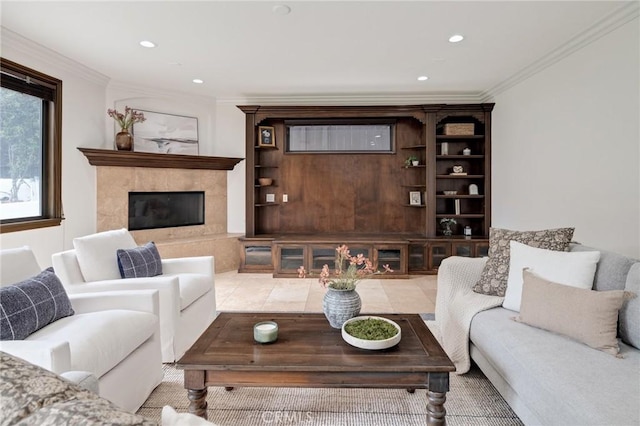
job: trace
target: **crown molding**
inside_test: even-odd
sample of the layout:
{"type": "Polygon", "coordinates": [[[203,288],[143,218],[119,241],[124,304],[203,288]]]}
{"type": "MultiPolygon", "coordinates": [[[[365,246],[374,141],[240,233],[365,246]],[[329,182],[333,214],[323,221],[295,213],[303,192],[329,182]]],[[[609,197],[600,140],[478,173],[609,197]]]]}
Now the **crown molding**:
{"type": "Polygon", "coordinates": [[[117,80],[111,80],[108,85],[107,89],[109,90],[126,92],[128,96],[134,96],[154,98],[180,99],[185,101],[192,102],[196,100],[200,101],[204,103],[215,104],[217,99],[213,96],[199,95],[176,90],[166,89],[160,89],[156,87],[144,86],[117,80]]]}
{"type": "Polygon", "coordinates": [[[620,27],[638,18],[640,14],[640,2],[636,1],[632,1],[625,4],[608,15],[605,16],[590,27],[548,53],[539,59],[516,73],[507,79],[487,90],[481,94],[481,102],[486,102],[490,99],[493,99],[498,94],[514,86],[558,62],[620,27]]]}
{"type": "MultiPolygon", "coordinates": [[[[49,63],[83,79],[103,86],[108,85],[109,77],[94,70],[74,60],[60,54],[50,49],[20,35],[4,27],[0,27],[0,35],[2,42],[2,50],[4,51],[6,47],[10,47],[35,60],[49,63]]],[[[7,59],[12,59],[8,56],[7,59]]]]}
{"type": "Polygon", "coordinates": [[[407,105],[441,103],[455,104],[476,103],[480,101],[482,93],[476,92],[434,92],[430,93],[381,93],[359,94],[299,94],[277,95],[248,95],[244,97],[219,97],[216,102],[221,105],[248,105],[337,105],[407,105]]]}

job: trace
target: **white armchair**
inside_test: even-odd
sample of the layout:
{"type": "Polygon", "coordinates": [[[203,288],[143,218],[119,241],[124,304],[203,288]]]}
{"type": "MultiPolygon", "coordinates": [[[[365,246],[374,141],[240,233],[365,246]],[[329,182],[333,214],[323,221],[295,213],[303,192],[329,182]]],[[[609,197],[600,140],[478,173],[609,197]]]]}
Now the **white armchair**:
{"type": "Polygon", "coordinates": [[[54,254],[52,258],[54,269],[69,294],[90,293],[119,290],[157,289],[159,293],[160,336],[163,362],[169,363],[178,360],[212,322],[216,315],[216,308],[214,282],[214,260],[212,256],[207,256],[167,259],[162,259],[162,275],[143,278],[120,278],[117,260],[116,249],[135,249],[136,244],[131,235],[126,229],[112,230],[74,239],[74,249],[54,254]]]}
{"type": "MultiPolygon", "coordinates": [[[[137,291],[68,295],[74,314],[57,320],[39,329],[22,340],[0,340],[0,350],[6,352],[59,374],[71,371],[88,371],[97,378],[100,395],[126,410],[134,412],[140,407],[163,378],[160,344],[158,313],[158,290],[141,290],[137,291]]],[[[41,271],[33,253],[27,246],[16,249],[0,250],[0,286],[11,285],[38,275],[41,271]]]]}

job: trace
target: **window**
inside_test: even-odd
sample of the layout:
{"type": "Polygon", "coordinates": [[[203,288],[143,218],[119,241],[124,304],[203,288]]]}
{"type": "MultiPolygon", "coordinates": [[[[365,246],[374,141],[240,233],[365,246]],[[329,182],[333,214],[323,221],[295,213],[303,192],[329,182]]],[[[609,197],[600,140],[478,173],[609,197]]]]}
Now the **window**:
{"type": "Polygon", "coordinates": [[[389,153],[393,152],[392,138],[393,134],[393,124],[388,122],[352,122],[344,123],[337,121],[327,123],[318,122],[308,123],[286,122],[287,142],[286,152],[319,153],[353,152],[364,153],[389,153]]]}
{"type": "Polygon", "coordinates": [[[62,81],[0,57],[1,78],[0,78],[0,231],[4,233],[59,225],[62,219],[61,186],[61,127],[62,105],[62,81]]]}

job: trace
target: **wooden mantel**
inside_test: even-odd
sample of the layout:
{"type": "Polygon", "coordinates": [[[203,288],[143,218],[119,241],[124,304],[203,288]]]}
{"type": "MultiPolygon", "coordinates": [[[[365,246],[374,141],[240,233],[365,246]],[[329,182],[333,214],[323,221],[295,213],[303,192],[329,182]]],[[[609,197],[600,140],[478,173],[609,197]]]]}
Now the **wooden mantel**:
{"type": "Polygon", "coordinates": [[[91,165],[96,166],[142,167],[155,168],[201,169],[214,170],[233,170],[236,164],[245,159],[241,158],[185,155],[148,153],[87,148],[77,147],[86,157],[91,165]]]}

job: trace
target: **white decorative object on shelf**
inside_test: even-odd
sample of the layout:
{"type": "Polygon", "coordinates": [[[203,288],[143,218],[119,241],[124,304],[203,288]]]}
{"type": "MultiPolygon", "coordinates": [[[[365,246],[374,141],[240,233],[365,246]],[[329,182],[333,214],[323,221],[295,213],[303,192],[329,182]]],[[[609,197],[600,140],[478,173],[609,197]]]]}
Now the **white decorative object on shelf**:
{"type": "Polygon", "coordinates": [[[448,155],[448,144],[447,142],[443,142],[441,145],[441,155],[448,155]]]}
{"type": "Polygon", "coordinates": [[[470,184],[469,187],[469,195],[478,195],[478,186],[475,184],[470,184]]]}
{"type": "Polygon", "coordinates": [[[471,155],[471,150],[467,147],[468,148],[464,148],[462,152],[464,153],[462,154],[466,156],[471,155]]]}

